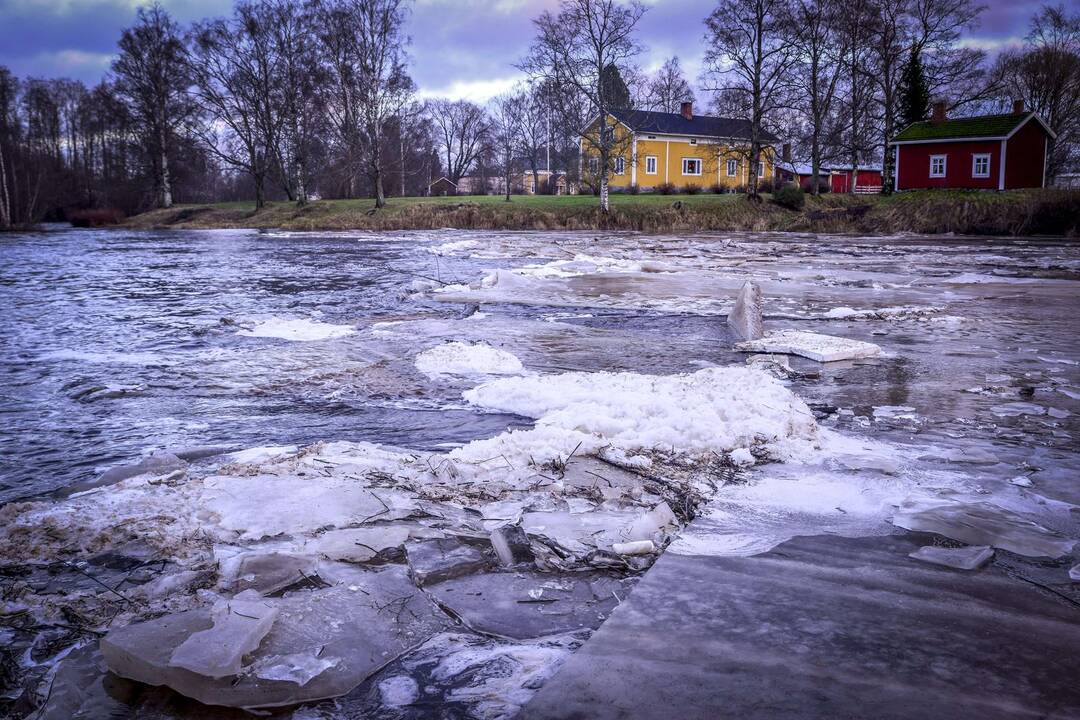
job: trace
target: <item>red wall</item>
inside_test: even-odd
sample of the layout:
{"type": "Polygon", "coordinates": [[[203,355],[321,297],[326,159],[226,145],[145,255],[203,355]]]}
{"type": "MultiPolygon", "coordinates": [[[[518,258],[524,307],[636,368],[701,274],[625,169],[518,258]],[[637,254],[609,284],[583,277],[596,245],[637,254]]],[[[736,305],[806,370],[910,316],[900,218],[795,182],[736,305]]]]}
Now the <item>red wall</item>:
{"type": "Polygon", "coordinates": [[[947,142],[906,145],[900,145],[899,170],[899,189],[947,188],[997,189],[999,182],[1001,141],[967,142],[954,141],[947,142]],[[973,165],[972,155],[983,153],[991,153],[989,178],[972,178],[973,165]],[[946,178],[930,178],[930,155],[947,155],[946,178]]]}
{"type": "MultiPolygon", "coordinates": [[[[851,172],[836,170],[831,177],[831,183],[832,191],[836,193],[844,193],[850,191],[851,179],[851,172]]],[[[860,170],[856,180],[858,187],[873,186],[880,186],[882,183],[882,175],[881,171],[871,170],[860,170]]]]}
{"type": "Polygon", "coordinates": [[[1041,125],[1036,120],[1030,120],[1014,135],[1007,141],[1005,171],[1005,188],[1010,189],[1036,187],[1043,187],[1046,143],[1047,136],[1041,125]]]}

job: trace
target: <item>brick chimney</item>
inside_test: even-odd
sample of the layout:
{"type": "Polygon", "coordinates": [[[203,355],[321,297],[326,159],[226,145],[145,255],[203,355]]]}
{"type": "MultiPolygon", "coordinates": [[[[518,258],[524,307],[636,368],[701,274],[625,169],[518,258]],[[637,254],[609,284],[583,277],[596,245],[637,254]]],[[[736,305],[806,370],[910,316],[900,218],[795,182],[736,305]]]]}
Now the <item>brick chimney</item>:
{"type": "Polygon", "coordinates": [[[791,163],[792,151],[792,147],[791,143],[784,143],[782,147],[782,158],[783,162],[787,163],[791,163]]]}
{"type": "Polygon", "coordinates": [[[681,114],[685,119],[689,120],[693,119],[693,102],[681,102],[681,114]]]}
{"type": "Polygon", "coordinates": [[[946,103],[943,101],[938,101],[933,104],[931,122],[934,124],[942,124],[946,119],[946,103]]]}
{"type": "Polygon", "coordinates": [[[1022,99],[1018,99],[1013,101],[1013,114],[1018,115],[1024,114],[1025,110],[1025,104],[1022,99]]]}

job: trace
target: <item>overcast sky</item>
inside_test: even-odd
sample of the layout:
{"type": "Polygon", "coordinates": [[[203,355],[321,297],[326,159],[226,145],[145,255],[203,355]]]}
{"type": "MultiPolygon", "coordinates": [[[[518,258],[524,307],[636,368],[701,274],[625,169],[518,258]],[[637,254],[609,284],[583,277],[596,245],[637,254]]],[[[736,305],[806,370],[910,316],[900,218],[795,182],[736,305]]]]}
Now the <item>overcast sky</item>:
{"type": "MultiPolygon", "coordinates": [[[[416,0],[408,21],[412,73],[424,97],[440,95],[483,102],[513,86],[521,77],[511,65],[523,55],[533,35],[532,19],[545,8],[555,7],[558,0],[416,0]]],[[[142,0],[0,0],[0,62],[19,76],[71,77],[95,84],[109,68],[121,29],[130,24],[142,0]]],[[[691,82],[695,82],[702,56],[703,19],[716,3],[709,0],[651,0],[638,36],[648,47],[639,62],[643,69],[653,70],[672,54],[679,56],[691,82]]],[[[989,0],[979,28],[964,41],[993,51],[1024,37],[1029,19],[1041,4],[1041,0],[989,0]]],[[[229,13],[232,0],[161,0],[181,22],[229,13]]]]}

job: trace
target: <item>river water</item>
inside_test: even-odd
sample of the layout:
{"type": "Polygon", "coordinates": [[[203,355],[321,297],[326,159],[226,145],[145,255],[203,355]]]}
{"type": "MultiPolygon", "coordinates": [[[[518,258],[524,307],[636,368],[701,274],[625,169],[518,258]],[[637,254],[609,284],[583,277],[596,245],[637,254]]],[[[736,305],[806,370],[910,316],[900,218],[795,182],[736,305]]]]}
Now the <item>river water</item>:
{"type": "Polygon", "coordinates": [[[444,340],[465,337],[511,346],[529,368],[540,371],[614,369],[666,373],[743,360],[727,346],[721,317],[744,276],[762,281],[772,323],[879,341],[888,359],[829,369],[799,391],[810,399],[848,409],[836,422],[956,437],[974,435],[1032,460],[1037,472],[1071,463],[1075,435],[1080,376],[1080,249],[1066,242],[924,238],[860,238],[746,233],[675,238],[581,233],[402,232],[385,234],[230,231],[56,231],[10,235],[0,239],[0,369],[0,502],[87,483],[111,465],[132,461],[150,450],[207,445],[247,446],[303,444],[323,439],[365,440],[431,450],[494,434],[524,419],[478,411],[460,403],[461,384],[425,382],[410,365],[412,355],[444,340]],[[444,303],[417,291],[473,282],[475,290],[443,294],[444,303]],[[868,319],[859,311],[913,307],[910,314],[868,319]],[[473,300],[483,302],[484,323],[460,320],[473,300]],[[915,407],[910,423],[889,410],[874,413],[874,406],[915,407]],[[483,277],[502,269],[502,283],[478,288],[483,277]],[[391,323],[403,320],[409,332],[394,334],[391,323]]]}

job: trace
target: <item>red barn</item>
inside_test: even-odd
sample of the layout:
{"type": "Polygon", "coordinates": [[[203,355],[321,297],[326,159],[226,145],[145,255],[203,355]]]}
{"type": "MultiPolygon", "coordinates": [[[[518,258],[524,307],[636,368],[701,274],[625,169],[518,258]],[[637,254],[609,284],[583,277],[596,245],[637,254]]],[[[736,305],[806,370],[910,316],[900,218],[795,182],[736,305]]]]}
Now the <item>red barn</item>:
{"type": "Polygon", "coordinates": [[[860,194],[870,194],[882,192],[882,168],[873,166],[858,166],[857,173],[854,173],[850,164],[846,165],[831,164],[826,167],[830,174],[831,191],[835,193],[843,193],[854,192],[860,194]]]}
{"type": "Polygon", "coordinates": [[[1035,113],[1025,112],[1022,102],[1014,104],[1014,112],[1008,114],[946,119],[943,103],[935,104],[933,120],[911,124],[902,130],[892,143],[895,148],[895,189],[953,188],[997,190],[1044,187],[1046,162],[1049,142],[1057,136],[1035,113]]]}

